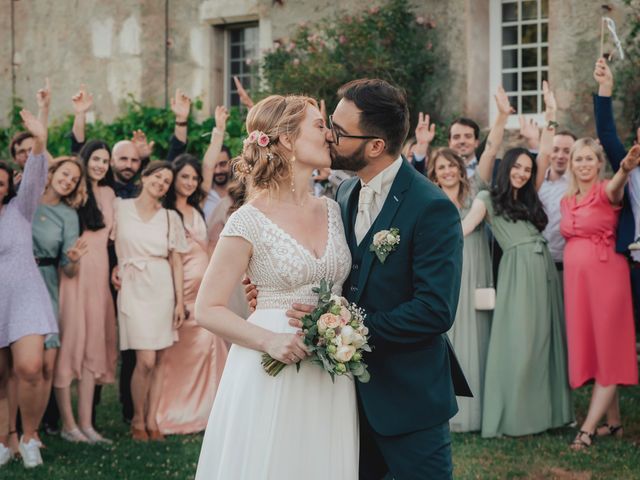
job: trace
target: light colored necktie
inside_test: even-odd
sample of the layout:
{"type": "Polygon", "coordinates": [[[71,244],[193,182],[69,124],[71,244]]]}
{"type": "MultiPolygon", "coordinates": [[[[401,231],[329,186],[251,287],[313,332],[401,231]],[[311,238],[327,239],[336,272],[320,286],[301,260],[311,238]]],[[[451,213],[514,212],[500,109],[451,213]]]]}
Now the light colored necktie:
{"type": "Polygon", "coordinates": [[[359,245],[371,226],[371,209],[375,192],[371,187],[364,185],[361,189],[359,194],[358,211],[356,219],[354,232],[356,237],[357,242],[359,245]]]}

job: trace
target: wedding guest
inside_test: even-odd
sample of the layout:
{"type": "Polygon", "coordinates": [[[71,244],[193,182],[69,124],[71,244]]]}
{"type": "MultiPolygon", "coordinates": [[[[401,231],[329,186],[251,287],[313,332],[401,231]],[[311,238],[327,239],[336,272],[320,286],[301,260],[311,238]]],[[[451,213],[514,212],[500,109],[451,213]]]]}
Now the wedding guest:
{"type": "Polygon", "coordinates": [[[62,276],[60,286],[60,326],[61,344],[55,371],[54,384],[56,397],[62,418],[62,436],[65,440],[94,443],[112,443],[93,429],[92,410],[94,402],[94,388],[96,384],[114,383],[117,357],[117,347],[115,311],[109,287],[109,262],[107,246],[113,223],[113,206],[115,194],[110,186],[113,180],[109,166],[110,150],[105,141],[91,140],[84,145],[79,155],[85,169],[87,189],[87,201],[78,211],[82,233],[81,238],[88,245],[88,252],[80,264],[77,275],[71,278],[62,276]],[[74,417],[71,401],[71,382],[78,379],[78,424],[74,417]]]}
{"type": "Polygon", "coordinates": [[[18,188],[22,177],[22,171],[24,170],[26,161],[33,146],[34,140],[33,135],[27,131],[22,131],[15,134],[10,141],[9,148],[12,161],[17,165],[18,169],[13,171],[13,179],[14,187],[18,188]]]}
{"type": "Polygon", "coordinates": [[[553,138],[553,146],[550,158],[550,164],[545,173],[543,181],[538,190],[538,196],[548,217],[548,223],[543,232],[543,236],[547,240],[547,244],[558,271],[562,276],[563,266],[563,255],[565,240],[560,231],[560,202],[567,192],[569,187],[569,176],[567,170],[570,152],[576,138],[573,133],[566,131],[558,131],[553,138]]]}
{"type": "MultiPolygon", "coordinates": [[[[226,145],[222,145],[216,158],[214,170],[212,178],[213,183],[212,187],[208,193],[203,209],[205,216],[207,220],[221,199],[227,195],[228,191],[228,183],[231,176],[231,151],[226,145]]],[[[224,131],[215,134],[224,139],[224,131]]],[[[212,141],[215,139],[212,134],[212,141]]]]}
{"type": "MultiPolygon", "coordinates": [[[[466,234],[464,242],[461,285],[455,321],[448,334],[471,389],[474,393],[474,397],[457,397],[459,411],[450,421],[450,429],[455,432],[477,431],[481,429],[483,387],[487,349],[490,331],[491,312],[486,310],[477,310],[474,301],[476,288],[486,288],[492,285],[491,263],[485,230],[482,223],[466,234]]],[[[447,148],[438,150],[428,161],[427,176],[442,189],[456,206],[462,219],[467,215],[474,199],[480,190],[487,189],[490,182],[493,165],[498,149],[502,141],[506,124],[512,110],[505,91],[500,87],[496,96],[498,114],[487,141],[487,146],[480,159],[477,172],[471,179],[467,178],[466,166],[463,159],[452,150],[447,148]]],[[[429,129],[429,118],[422,117],[416,129],[417,134],[429,129]]]]}
{"type": "Polygon", "coordinates": [[[25,467],[31,468],[41,464],[40,443],[37,432],[48,398],[42,394],[44,381],[43,373],[45,336],[57,333],[58,327],[46,286],[38,270],[33,253],[31,224],[47,181],[48,162],[45,153],[48,129],[29,112],[22,109],[20,115],[33,140],[32,148],[25,165],[21,188],[17,194],[12,183],[13,173],[10,167],[0,162],[0,282],[2,286],[0,293],[0,331],[0,398],[7,398],[9,365],[13,365],[16,407],[10,414],[6,401],[1,403],[3,410],[0,414],[11,431],[0,432],[0,467],[8,462],[13,454],[10,448],[10,436],[15,433],[15,418],[17,407],[21,410],[22,432],[18,448],[25,467]]]}
{"type": "MultiPolygon", "coordinates": [[[[536,192],[537,166],[529,151],[522,147],[506,151],[498,170],[495,189],[480,192],[463,222],[463,232],[470,232],[486,218],[496,239],[504,253],[500,262],[495,306],[488,349],[484,389],[482,421],[482,437],[494,437],[502,435],[517,436],[533,434],[564,425],[572,421],[571,397],[567,377],[562,297],[558,275],[542,234],[548,220],[536,192]]],[[[544,150],[538,158],[547,158],[554,128],[556,105],[554,96],[544,81],[543,89],[546,107],[545,118],[552,123],[543,131],[544,150]]]]}
{"type": "Polygon", "coordinates": [[[198,325],[193,314],[195,299],[209,261],[207,230],[201,206],[205,193],[201,188],[204,180],[198,159],[190,154],[182,154],[173,163],[173,182],[164,200],[164,206],[178,213],[185,229],[189,250],[183,254],[184,298],[186,317],[178,332],[179,340],[163,352],[160,362],[162,377],[161,393],[156,418],[159,430],[164,434],[184,434],[198,432],[205,429],[227,354],[227,347],[224,341],[198,325]]]}
{"type": "Polygon", "coordinates": [[[571,185],[566,197],[562,201],[562,214],[561,231],[567,242],[565,250],[565,299],[569,364],[569,380],[572,388],[578,388],[587,383],[594,382],[590,404],[586,418],[572,444],[573,449],[580,450],[591,446],[600,419],[606,415],[607,422],[601,430],[602,434],[618,436],[623,434],[617,385],[637,385],[638,373],[629,269],[625,256],[615,252],[615,231],[629,174],[640,164],[640,146],[634,146],[620,164],[617,172],[610,181],[601,181],[600,177],[605,164],[603,149],[592,138],[582,138],[576,142],[571,152],[569,167],[571,185]]]}
{"type": "Polygon", "coordinates": [[[173,173],[169,162],[152,160],[142,173],[142,190],[136,198],[125,200],[117,199],[115,203],[115,225],[113,234],[119,266],[113,269],[112,281],[119,290],[118,299],[118,313],[120,350],[134,350],[136,354],[136,364],[131,380],[131,389],[134,411],[131,426],[131,433],[134,440],[160,440],[164,437],[159,431],[156,418],[162,377],[160,366],[163,350],[172,345],[177,338],[177,330],[183,323],[185,316],[183,297],[183,263],[181,255],[189,250],[180,216],[174,211],[164,209],[161,203],[173,180],[173,173]]]}

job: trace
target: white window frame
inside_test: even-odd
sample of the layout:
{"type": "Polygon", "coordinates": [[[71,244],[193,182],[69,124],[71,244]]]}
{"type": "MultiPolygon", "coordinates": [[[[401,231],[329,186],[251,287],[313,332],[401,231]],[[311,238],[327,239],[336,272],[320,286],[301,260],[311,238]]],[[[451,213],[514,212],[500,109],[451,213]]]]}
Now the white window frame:
{"type": "MultiPolygon", "coordinates": [[[[490,0],[490,91],[489,114],[492,125],[497,115],[497,108],[493,99],[498,86],[502,84],[502,53],[503,49],[502,42],[502,8],[503,0],[490,0]]],[[[531,24],[547,24],[547,42],[541,42],[539,37],[535,43],[525,44],[530,48],[547,47],[547,66],[513,68],[504,73],[513,72],[518,72],[518,79],[522,72],[534,72],[546,71],[549,76],[549,13],[546,19],[541,19],[541,0],[537,0],[538,16],[535,20],[520,20],[506,23],[505,26],[519,26],[516,48],[521,49],[520,26],[531,24]]],[[[523,114],[526,120],[532,119],[542,126],[544,122],[544,110],[534,114],[523,114]]],[[[506,127],[510,129],[519,129],[519,111],[515,114],[510,116],[506,127]]],[[[528,94],[541,94],[541,84],[536,90],[518,91],[517,95],[528,94]]],[[[542,100],[539,108],[544,109],[542,100]]],[[[523,0],[517,0],[519,7],[523,0]]],[[[540,37],[542,29],[538,28],[540,37]]],[[[516,110],[518,105],[513,105],[516,110]]],[[[522,57],[520,52],[518,58],[522,57]]]]}
{"type": "MultiPolygon", "coordinates": [[[[224,32],[224,66],[223,70],[224,80],[224,103],[230,107],[232,106],[231,99],[232,90],[235,90],[235,85],[233,85],[231,67],[231,60],[230,56],[231,48],[231,32],[235,30],[245,29],[250,27],[254,27],[257,29],[258,37],[256,47],[256,52],[257,56],[253,59],[256,63],[260,61],[260,26],[259,22],[249,22],[229,25],[224,32]]],[[[259,80],[259,75],[255,77],[256,83],[256,87],[259,80]]]]}

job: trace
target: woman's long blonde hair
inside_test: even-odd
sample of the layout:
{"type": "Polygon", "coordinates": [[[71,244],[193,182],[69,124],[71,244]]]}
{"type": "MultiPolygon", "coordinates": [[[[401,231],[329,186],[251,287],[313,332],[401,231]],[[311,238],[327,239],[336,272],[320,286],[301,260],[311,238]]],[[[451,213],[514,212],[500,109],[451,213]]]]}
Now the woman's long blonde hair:
{"type": "Polygon", "coordinates": [[[254,194],[261,190],[276,191],[282,183],[289,180],[292,174],[292,154],[280,143],[280,136],[285,135],[293,142],[300,133],[300,126],[305,117],[308,106],[318,107],[317,102],[310,97],[295,95],[284,96],[272,95],[260,101],[249,111],[246,122],[246,128],[249,133],[256,131],[262,132],[269,137],[269,144],[263,148],[256,143],[245,142],[242,152],[233,162],[233,167],[236,178],[245,183],[249,191],[254,194]]]}
{"type": "Polygon", "coordinates": [[[601,165],[601,168],[599,173],[600,179],[602,179],[605,165],[605,156],[602,148],[592,137],[584,137],[575,141],[575,142],[571,149],[570,154],[568,168],[568,172],[570,184],[566,194],[567,197],[575,196],[579,191],[577,179],[573,171],[573,165],[574,157],[577,151],[585,147],[590,148],[594,153],[598,159],[601,165]]]}
{"type": "Polygon", "coordinates": [[[61,156],[54,159],[48,170],[48,178],[46,186],[48,188],[55,173],[61,166],[67,163],[71,163],[77,166],[80,172],[80,176],[77,184],[73,191],[64,197],[61,198],[61,201],[76,210],[87,202],[87,192],[84,167],[81,161],[76,156],[61,156]]]}

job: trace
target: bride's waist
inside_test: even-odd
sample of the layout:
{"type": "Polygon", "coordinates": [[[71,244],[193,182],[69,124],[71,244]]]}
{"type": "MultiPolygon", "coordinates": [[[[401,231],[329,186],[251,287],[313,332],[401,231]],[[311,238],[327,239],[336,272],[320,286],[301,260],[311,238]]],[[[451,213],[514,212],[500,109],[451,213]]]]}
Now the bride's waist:
{"type": "Polygon", "coordinates": [[[256,309],[247,319],[248,322],[274,332],[281,333],[295,333],[298,329],[289,325],[289,319],[286,314],[287,309],[281,308],[262,308],[260,309],[256,309]]]}
{"type": "Polygon", "coordinates": [[[285,311],[291,308],[294,303],[312,305],[316,305],[318,300],[318,295],[312,292],[310,288],[294,292],[271,292],[260,289],[258,291],[256,310],[269,309],[281,309],[285,311]]]}

